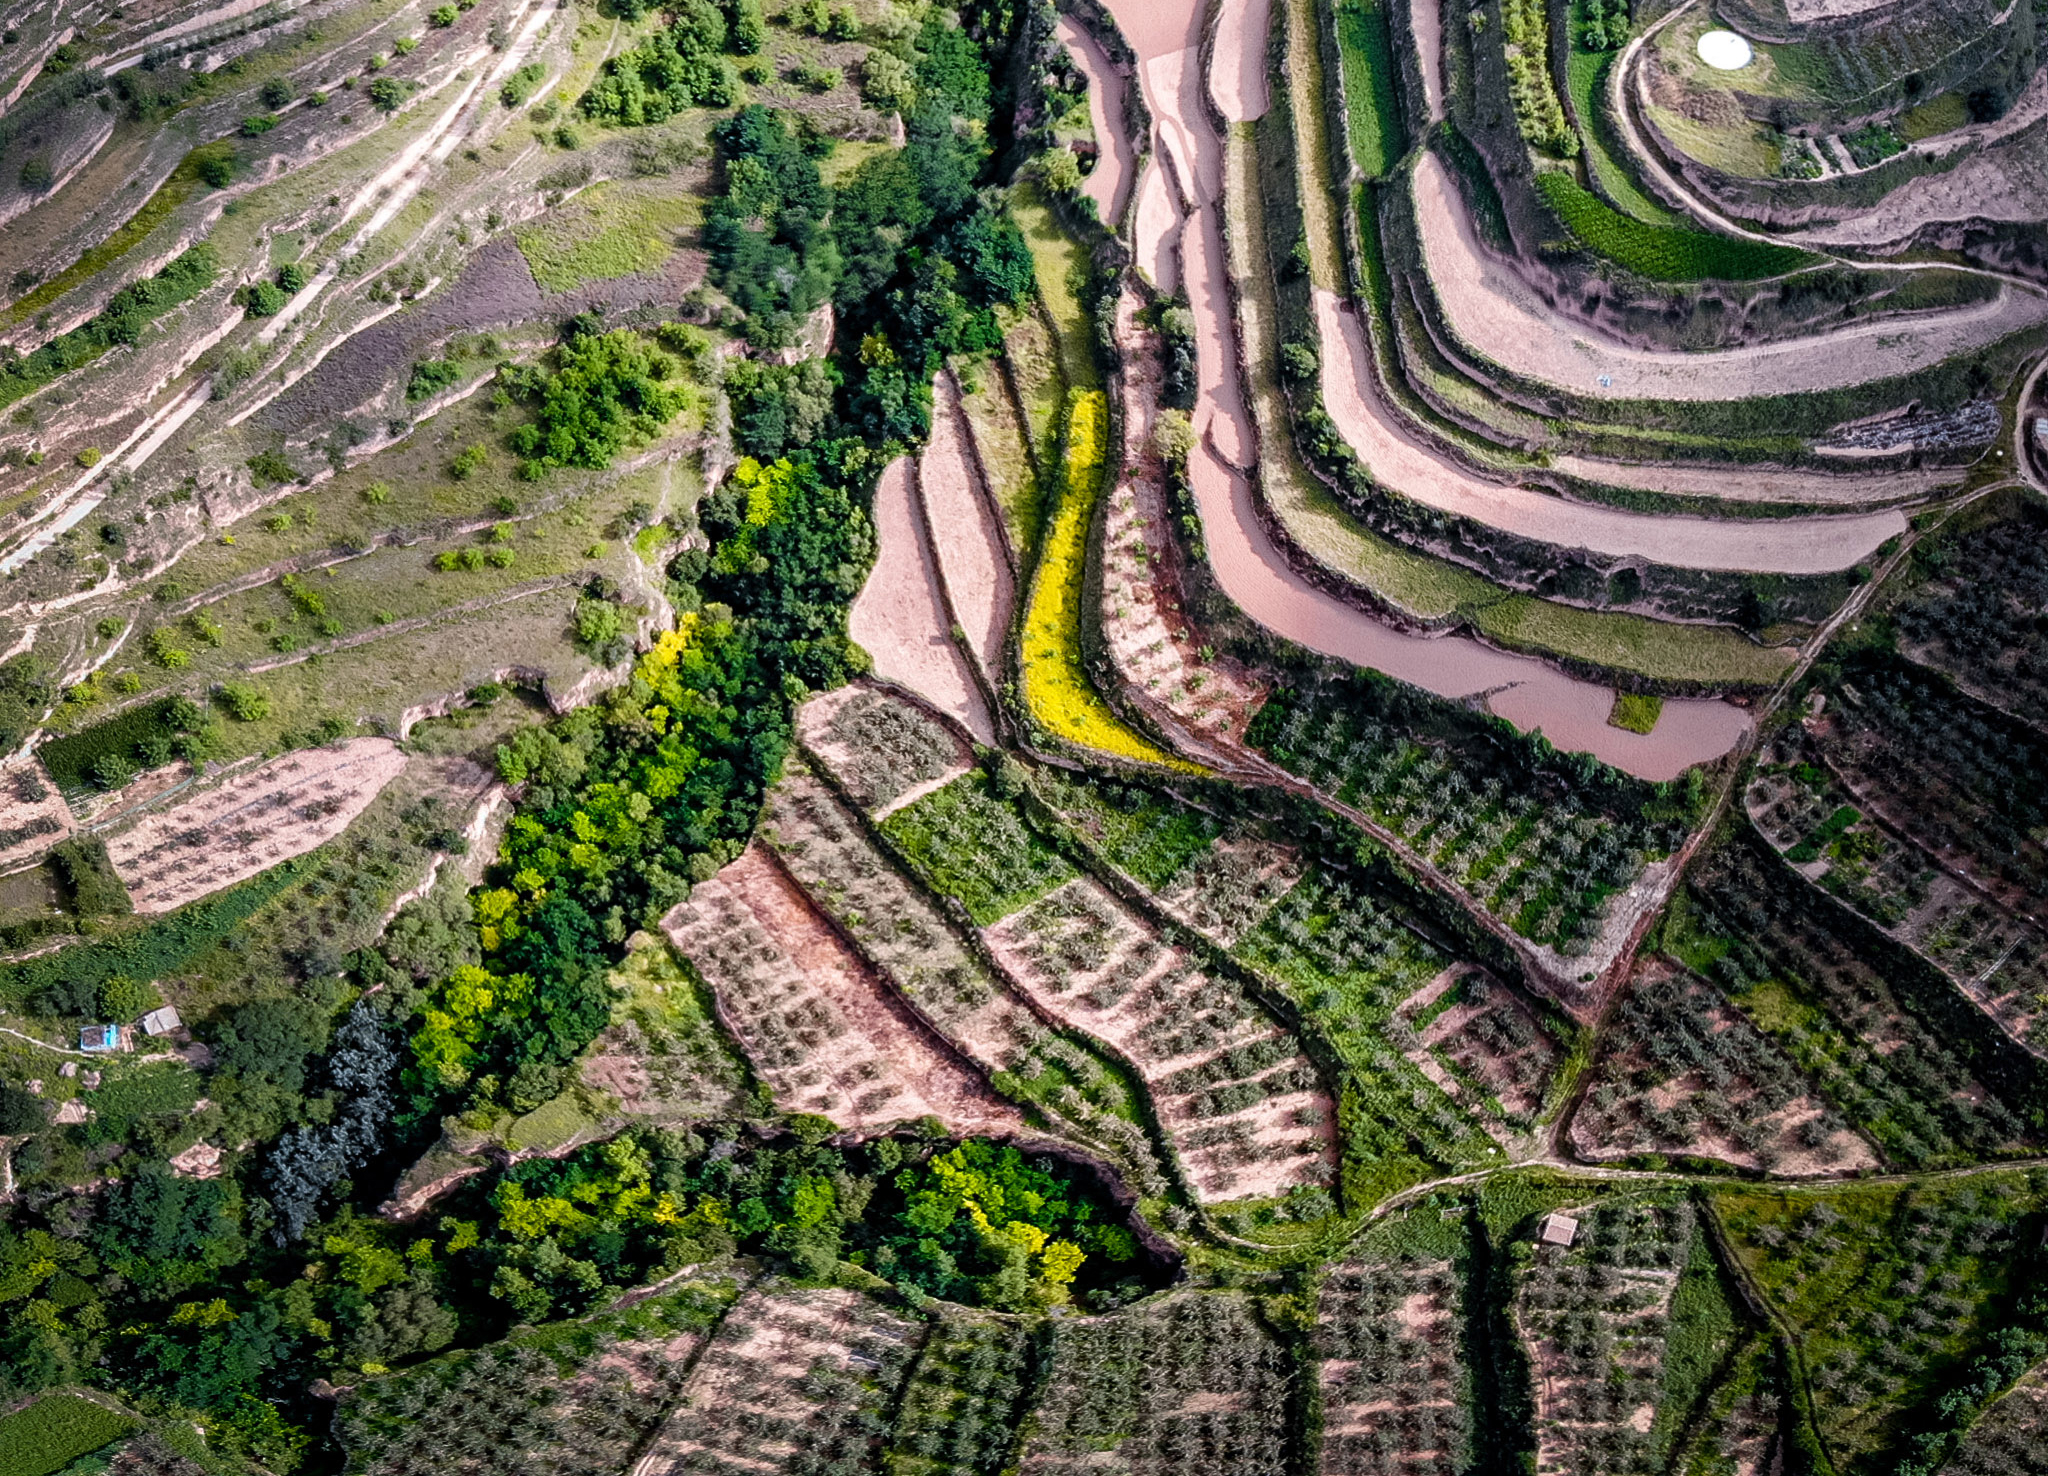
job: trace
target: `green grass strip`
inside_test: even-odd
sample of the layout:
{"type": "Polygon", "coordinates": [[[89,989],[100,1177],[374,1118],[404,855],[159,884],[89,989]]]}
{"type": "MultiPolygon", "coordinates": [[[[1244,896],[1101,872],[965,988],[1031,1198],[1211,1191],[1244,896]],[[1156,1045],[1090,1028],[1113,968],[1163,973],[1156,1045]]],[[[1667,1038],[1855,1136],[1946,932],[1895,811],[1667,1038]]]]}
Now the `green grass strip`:
{"type": "Polygon", "coordinates": [[[49,1476],[82,1457],[128,1435],[137,1425],[132,1419],[76,1394],[58,1392],[0,1420],[0,1476],[49,1476]]]}
{"type": "Polygon", "coordinates": [[[1793,248],[1650,224],[1625,216],[1558,169],[1538,173],[1537,186],[1572,236],[1589,250],[1651,281],[1685,283],[1710,280],[1751,281],[1783,275],[1812,264],[1817,258],[1793,248]]]}
{"type": "Polygon", "coordinates": [[[1354,158],[1367,177],[1376,179],[1386,176],[1405,149],[1394,85],[1396,66],[1383,13],[1377,4],[1343,4],[1336,11],[1336,31],[1342,65],[1349,132],[1354,158]]]}
{"type": "Polygon", "coordinates": [[[129,219],[70,266],[39,285],[8,308],[7,318],[10,323],[23,322],[123,257],[190,198],[200,179],[200,169],[208,159],[235,153],[232,141],[222,140],[195,148],[176,166],[167,180],[129,219]]]}

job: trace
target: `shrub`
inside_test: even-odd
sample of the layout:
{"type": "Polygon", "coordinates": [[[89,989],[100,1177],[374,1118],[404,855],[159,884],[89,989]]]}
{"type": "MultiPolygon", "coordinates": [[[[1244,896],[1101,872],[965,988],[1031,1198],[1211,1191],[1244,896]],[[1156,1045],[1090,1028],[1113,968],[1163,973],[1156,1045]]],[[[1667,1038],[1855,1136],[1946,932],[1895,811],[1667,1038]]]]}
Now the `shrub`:
{"type": "Polygon", "coordinates": [[[96,447],[88,447],[77,453],[76,460],[81,467],[91,468],[99,464],[104,454],[96,447]]]}
{"type": "Polygon", "coordinates": [[[211,187],[218,189],[227,187],[233,180],[236,168],[236,157],[230,152],[210,153],[200,161],[198,172],[202,181],[211,187]]]}
{"type": "Polygon", "coordinates": [[[247,464],[258,484],[268,486],[295,482],[299,480],[298,473],[279,451],[264,451],[248,459],[247,464]]]}
{"type": "Polygon", "coordinates": [[[18,175],[19,184],[23,189],[38,192],[49,190],[54,182],[54,173],[47,158],[39,155],[26,159],[20,167],[18,175]]]}
{"type": "Polygon", "coordinates": [[[536,422],[518,428],[510,438],[513,451],[541,466],[575,466],[602,470],[626,443],[656,436],[690,401],[687,386],[677,382],[677,361],[634,332],[623,330],[575,335],[557,351],[556,370],[510,367],[500,372],[513,392],[539,402],[536,422]]]}
{"type": "Polygon", "coordinates": [[[290,299],[284,290],[273,282],[257,282],[245,285],[237,290],[233,299],[237,305],[243,306],[250,316],[272,316],[281,310],[290,299]]]}
{"type": "Polygon", "coordinates": [[[278,272],[277,283],[281,290],[288,294],[295,295],[306,287],[310,279],[309,275],[303,264],[295,262],[286,264],[278,272]]]}
{"type": "Polygon", "coordinates": [[[132,1021],[163,1004],[162,996],[152,984],[136,980],[126,975],[116,974],[100,981],[95,993],[97,1012],[101,1019],[114,1022],[132,1021]]]}
{"type": "Polygon", "coordinates": [[[257,137],[273,129],[280,120],[275,114],[245,116],[241,121],[240,132],[245,137],[257,137]]]}
{"type": "Polygon", "coordinates": [[[460,13],[453,4],[444,4],[433,10],[429,17],[430,23],[439,28],[448,28],[454,25],[460,13]]]}
{"type": "Polygon", "coordinates": [[[218,700],[238,722],[258,722],[269,716],[272,706],[270,699],[251,684],[229,682],[221,684],[216,695],[218,700]]]}
{"type": "Polygon", "coordinates": [[[729,28],[729,48],[733,53],[744,56],[751,56],[761,52],[766,33],[761,0],[731,0],[726,9],[729,28]]]}
{"type": "Polygon", "coordinates": [[[454,458],[450,466],[450,474],[455,480],[462,481],[468,479],[488,462],[488,448],[479,441],[467,447],[454,458]]]}
{"type": "Polygon", "coordinates": [[[124,884],[114,870],[103,842],[93,836],[75,836],[52,849],[51,862],[70,899],[73,910],[83,918],[132,912],[132,904],[124,884]]]}
{"type": "Polygon", "coordinates": [[[368,96],[373,106],[385,113],[395,112],[405,101],[406,90],[403,84],[393,78],[378,78],[368,87],[368,96]]]}
{"type": "Polygon", "coordinates": [[[399,57],[407,56],[416,51],[420,43],[419,38],[415,37],[402,37],[394,42],[393,50],[399,57]]]}
{"type": "Polygon", "coordinates": [[[293,90],[290,81],[280,75],[266,81],[260,91],[260,97],[265,106],[274,110],[283,108],[292,100],[293,90]]]}
{"type": "Polygon", "coordinates": [[[406,400],[415,402],[432,398],[459,383],[462,377],[462,368],[458,361],[445,359],[419,360],[412,367],[406,391],[406,400]]]}
{"type": "Polygon", "coordinates": [[[727,107],[737,99],[738,79],[731,62],[719,54],[726,44],[727,20],[709,0],[683,0],[675,7],[673,23],[624,54],[611,59],[577,106],[592,121],[629,126],[658,123],[689,107],[727,107]]]}
{"type": "Polygon", "coordinates": [[[501,87],[499,96],[504,108],[513,109],[523,106],[546,77],[547,69],[541,63],[531,62],[521,66],[511,73],[501,87]]]}

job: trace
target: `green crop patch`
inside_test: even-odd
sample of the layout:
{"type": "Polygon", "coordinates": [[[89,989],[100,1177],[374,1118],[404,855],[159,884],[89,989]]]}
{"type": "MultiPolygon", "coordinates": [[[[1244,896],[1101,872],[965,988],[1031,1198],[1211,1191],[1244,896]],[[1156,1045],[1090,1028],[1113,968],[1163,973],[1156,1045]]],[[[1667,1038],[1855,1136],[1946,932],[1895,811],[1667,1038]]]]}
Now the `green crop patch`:
{"type": "Polygon", "coordinates": [[[1794,248],[1735,239],[1633,220],[1588,191],[1566,172],[1553,169],[1540,172],[1536,180],[1541,193],[1573,237],[1585,248],[1640,276],[1656,282],[1752,281],[1785,275],[1813,263],[1813,256],[1794,248]]]}
{"type": "Polygon", "coordinates": [[[82,1457],[128,1435],[138,1426],[135,1420],[75,1393],[50,1394],[24,1409],[0,1419],[0,1476],[49,1476],[82,1457]]]}
{"type": "Polygon", "coordinates": [[[1385,17],[1379,5],[1357,1],[1340,6],[1336,13],[1336,29],[1342,66],[1349,137],[1354,158],[1367,178],[1383,178],[1406,149],[1394,83],[1398,68],[1389,39],[1385,17]]]}
{"type": "Polygon", "coordinates": [[[1072,878],[1074,869],[1032,829],[1012,803],[996,794],[986,776],[974,772],[892,813],[882,824],[882,831],[936,890],[958,898],[978,925],[990,926],[1072,878]]]}

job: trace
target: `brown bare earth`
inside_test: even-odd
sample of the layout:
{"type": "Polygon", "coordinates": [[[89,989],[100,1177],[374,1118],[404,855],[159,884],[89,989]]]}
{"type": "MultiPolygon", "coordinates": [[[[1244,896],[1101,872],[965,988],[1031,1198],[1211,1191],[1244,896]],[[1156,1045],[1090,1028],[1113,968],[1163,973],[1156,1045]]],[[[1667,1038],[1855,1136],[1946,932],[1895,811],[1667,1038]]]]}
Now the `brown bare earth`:
{"type": "Polygon", "coordinates": [[[1905,517],[1896,511],[1738,522],[1675,514],[1648,514],[1570,501],[1528,488],[1497,484],[1455,465],[1410,438],[1371,386],[1373,372],[1359,317],[1325,288],[1314,293],[1322,346],[1325,405],[1343,435],[1375,477],[1431,507],[1543,543],[1582,548],[1612,557],[1640,557],[1677,568],[1787,574],[1837,573],[1867,558],[1886,540],[1906,531],[1905,517]]]}
{"type": "Polygon", "coordinates": [[[73,828],[72,814],[38,759],[32,756],[14,761],[0,771],[0,870],[21,865],[66,838],[73,828]]]}
{"type": "Polygon", "coordinates": [[[826,1115],[843,1127],[863,1130],[934,1115],[958,1133],[1022,1130],[1022,1117],[993,1095],[981,1078],[942,1048],[817,912],[766,849],[757,843],[663,919],[663,930],[698,969],[718,997],[721,1016],[771,1085],[784,1109],[826,1115]]]}
{"type": "Polygon", "coordinates": [[[1469,966],[1454,964],[1397,1007],[1402,1020],[1417,1019],[1452,987],[1461,987],[1461,997],[1436,1013],[1420,1031],[1409,1058],[1453,1097],[1475,1113],[1492,1137],[1520,1155],[1535,1149],[1530,1135],[1561,1052],[1528,1004],[1512,990],[1469,966]]]}
{"type": "MultiPolygon", "coordinates": [[[[1593,1085],[1570,1123],[1567,1142],[1574,1155],[1596,1163],[1645,1153],[1681,1154],[1716,1159],[1747,1169],[1767,1164],[1775,1176],[1800,1177],[1872,1168],[1879,1162],[1869,1143],[1843,1127],[1815,1143],[1808,1143],[1804,1125],[1823,1116],[1824,1106],[1811,1091],[1797,1090],[1772,1108],[1755,1082],[1738,1074],[1717,1087],[1698,1069],[1660,1078],[1640,1037],[1675,1035],[1676,1029],[1654,1021],[1642,1026],[1630,1019],[1630,1000],[1625,996],[1618,1021],[1628,1033],[1596,1064],[1593,1085]],[[1737,1126],[1713,1130],[1698,1122],[1683,1134],[1660,1130],[1659,1124],[1686,1120],[1697,1108],[1721,1106],[1737,1126]],[[1645,1090],[1634,1083],[1645,1078],[1656,1083],[1645,1090]]],[[[1711,1036],[1756,1035],[1755,1027],[1712,989],[1661,958],[1640,960],[1629,987],[1634,991],[1676,985],[1682,990],[1678,1007],[1703,1024],[1711,1036]]],[[[1758,1040],[1747,1048],[1757,1055],[1775,1055],[1775,1049],[1758,1040]]]]}
{"type": "Polygon", "coordinates": [[[937,563],[954,611],[987,678],[995,685],[1003,674],[1003,647],[1008,635],[1015,599],[1014,582],[1003,550],[995,506],[969,457],[969,432],[953,377],[941,373],[935,380],[931,438],[917,468],[917,481],[934,541],[937,563]]]}
{"type": "Polygon", "coordinates": [[[106,841],[110,858],[140,913],[166,912],[312,850],[339,834],[407,764],[405,752],[387,738],[363,738],[285,755],[168,809],[152,814],[106,841]]]}
{"type": "Polygon", "coordinates": [[[796,713],[796,726],[803,742],[852,795],[878,817],[910,803],[967,772],[975,763],[970,745],[910,701],[875,685],[858,681],[807,701],[796,713]]]}
{"type": "Polygon", "coordinates": [[[1278,1194],[1301,1184],[1329,1184],[1334,1173],[1334,1106],[1297,1043],[1227,980],[1201,970],[1185,950],[1164,944],[1153,928],[1090,878],[1078,878],[984,932],[993,956],[1020,987],[1057,1019],[1107,1041],[1133,1062],[1151,1090],[1160,1117],[1202,1198],[1211,1201],[1278,1194]]]}
{"type": "Polygon", "coordinates": [[[1169,529],[1163,466],[1153,445],[1161,378],[1157,335],[1137,320],[1142,304],[1135,291],[1126,290],[1118,300],[1116,321],[1125,390],[1124,451],[1125,476],[1109,497],[1103,533],[1102,627],[1116,669],[1133,688],[1159,704],[1199,736],[1237,743],[1265,694],[1258,682],[1237,662],[1208,653],[1182,610],[1177,548],[1169,529]]]}
{"type": "Polygon", "coordinates": [[[877,675],[910,688],[962,722],[986,744],[995,742],[993,723],[963,655],[950,636],[937,563],[913,503],[912,468],[909,458],[900,458],[885,471],[873,499],[879,552],[869,577],[848,618],[849,635],[869,652],[877,675]]]}
{"type": "Polygon", "coordinates": [[[804,1387],[814,1370],[821,1368],[868,1384],[860,1404],[885,1405],[905,1367],[925,1339],[925,1327],[896,1316],[856,1292],[838,1289],[802,1290],[752,1290],[730,1311],[685,1384],[682,1401],[655,1436],[647,1452],[631,1467],[630,1476],[673,1476],[699,1469],[770,1473],[796,1469],[799,1456],[822,1456],[826,1445],[849,1440],[863,1456],[872,1455],[873,1437],[845,1428],[859,1412],[837,1394],[830,1401],[804,1387]]]}

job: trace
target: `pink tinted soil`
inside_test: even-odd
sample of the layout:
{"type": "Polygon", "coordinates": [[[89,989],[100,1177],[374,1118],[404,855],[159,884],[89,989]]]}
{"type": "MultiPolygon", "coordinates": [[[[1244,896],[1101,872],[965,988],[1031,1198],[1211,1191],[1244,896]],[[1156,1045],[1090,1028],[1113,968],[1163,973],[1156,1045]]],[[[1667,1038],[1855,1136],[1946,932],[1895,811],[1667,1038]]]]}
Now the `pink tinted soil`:
{"type": "Polygon", "coordinates": [[[1879,318],[1792,341],[1705,352],[1656,352],[1629,347],[1553,311],[1502,261],[1483,249],[1443,162],[1427,150],[1417,160],[1412,182],[1421,249],[1448,325],[1460,340],[1512,373],[1595,397],[1718,400],[1827,390],[1910,373],[1973,350],[2048,317],[2048,297],[2004,289],[1995,297],[1954,310],[1879,318]]]}
{"type": "Polygon", "coordinates": [[[1442,7],[1446,0],[1410,0],[1410,26],[1417,48],[1426,104],[1431,122],[1441,122],[1444,116],[1442,69],[1442,7]]]}
{"type": "Polygon", "coordinates": [[[994,501],[981,483],[968,452],[968,431],[957,387],[950,375],[940,374],[935,381],[931,439],[918,465],[917,481],[936,546],[937,562],[954,609],[991,685],[999,681],[1004,669],[1002,655],[1014,607],[1014,582],[1004,554],[994,501]]]}
{"type": "Polygon", "coordinates": [[[1162,293],[1173,294],[1179,290],[1180,275],[1178,247],[1183,218],[1174,183],[1168,172],[1171,167],[1161,155],[1155,155],[1146,165],[1140,179],[1135,224],[1135,256],[1138,266],[1162,293]]]}
{"type": "Polygon", "coordinates": [[[1562,474],[1595,483],[1674,495],[1711,497],[1733,502],[1782,502],[1796,504],[1849,506],[1906,501],[1926,496],[1960,482],[1964,474],[1960,469],[1934,467],[1866,473],[1821,471],[1760,465],[1626,464],[1577,455],[1561,455],[1553,458],[1551,467],[1562,474]]]}
{"type": "Polygon", "coordinates": [[[70,810],[38,759],[32,756],[0,769],[0,831],[20,831],[34,827],[38,830],[0,849],[0,868],[17,867],[68,837],[74,827],[70,810]],[[17,784],[25,789],[31,785],[41,787],[43,798],[32,801],[22,799],[17,791],[17,784]]]}
{"type": "Polygon", "coordinates": [[[1732,749],[1749,726],[1746,715],[1722,702],[1668,701],[1652,735],[1635,735],[1607,725],[1612,690],[1566,676],[1534,659],[1507,655],[1464,638],[1426,639],[1404,635],[1313,585],[1293,569],[1259,520],[1244,471],[1255,457],[1255,437],[1239,378],[1220,224],[1222,148],[1203,108],[1194,42],[1201,8],[1190,0],[1162,6],[1143,0],[1110,0],[1109,7],[1142,59],[1139,79],[1155,119],[1159,148],[1171,158],[1183,190],[1196,207],[1179,233],[1182,274],[1195,322],[1200,389],[1193,421],[1199,439],[1189,467],[1210,561],[1221,588],[1247,615],[1288,640],[1457,699],[1489,694],[1492,709],[1527,732],[1540,728],[1558,747],[1589,753],[1644,778],[1667,779],[1732,749]]]}
{"type": "Polygon", "coordinates": [[[1323,353],[1325,406],[1341,432],[1375,479],[1424,504],[1527,539],[1614,557],[1641,558],[1679,568],[1785,574],[1819,574],[1849,569],[1907,528],[1903,514],[1893,511],[1823,517],[1727,521],[1683,515],[1644,514],[1611,507],[1572,502],[1541,492],[1488,481],[1415,442],[1405,433],[1373,388],[1371,363],[1358,315],[1325,288],[1314,292],[1323,353]]]}
{"type": "Polygon", "coordinates": [[[1099,149],[1096,166],[1084,182],[1083,193],[1096,202],[1099,219],[1112,225],[1120,219],[1134,165],[1134,151],[1124,116],[1125,81],[1092,33],[1072,16],[1062,14],[1056,22],[1057,33],[1079,70],[1087,77],[1090,114],[1099,149]]]}
{"type": "Polygon", "coordinates": [[[849,614],[849,635],[871,654],[876,675],[909,688],[962,722],[986,744],[995,742],[992,720],[961,652],[952,640],[940,590],[940,575],[915,507],[910,459],[901,457],[884,472],[873,501],[879,549],[870,577],[849,614]]]}
{"type": "Polygon", "coordinates": [[[983,1080],[945,1052],[816,910],[767,851],[756,843],[664,919],[663,926],[677,947],[689,955],[720,998],[723,1014],[789,1109],[827,1115],[844,1127],[868,1128],[932,1115],[960,1133],[1022,1131],[1022,1118],[993,1095],[983,1080]],[[820,1026],[821,1041],[791,1066],[775,1066],[757,1042],[759,1002],[740,999],[705,946],[736,914],[752,920],[781,959],[793,988],[782,1015],[798,1016],[813,999],[837,1031],[820,1026]]]}
{"type": "Polygon", "coordinates": [[[1270,28],[1270,0],[1223,0],[1216,27],[1217,41],[1211,63],[1210,87],[1215,103],[1227,122],[1253,122],[1267,112],[1271,104],[1266,58],[1266,43],[1270,28]]]}
{"type": "Polygon", "coordinates": [[[312,850],[340,833],[407,764],[406,754],[387,738],[365,738],[288,754],[169,809],[148,816],[107,842],[109,857],[129,891],[138,913],[165,912],[312,850]]]}

